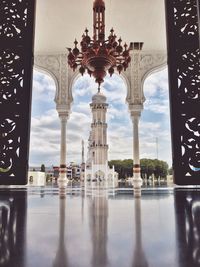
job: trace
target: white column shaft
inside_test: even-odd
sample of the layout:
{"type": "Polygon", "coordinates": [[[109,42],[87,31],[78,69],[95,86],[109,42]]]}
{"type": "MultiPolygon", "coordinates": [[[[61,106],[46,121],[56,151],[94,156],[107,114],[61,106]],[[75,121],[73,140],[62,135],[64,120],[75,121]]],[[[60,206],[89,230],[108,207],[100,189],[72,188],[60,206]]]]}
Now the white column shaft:
{"type": "Polygon", "coordinates": [[[59,181],[65,181],[67,180],[66,173],[67,175],[66,162],[66,133],[67,117],[68,119],[67,115],[60,115],[61,128],[61,132],[60,149],[60,170],[59,181]]]}
{"type": "MultiPolygon", "coordinates": [[[[134,162],[134,166],[136,166],[140,165],[139,147],[139,118],[138,116],[134,116],[133,121],[133,154],[134,162]]],[[[140,173],[138,173],[134,172],[134,177],[137,178],[135,177],[140,177],[140,173]]],[[[137,171],[136,169],[135,171],[137,171]]]]}
{"type": "Polygon", "coordinates": [[[136,197],[140,197],[141,195],[141,189],[142,183],[140,167],[140,162],[139,143],[139,122],[140,114],[136,113],[137,114],[132,114],[133,130],[133,162],[134,160],[133,169],[133,178],[134,196],[136,197]]]}
{"type": "Polygon", "coordinates": [[[60,118],[61,122],[61,135],[60,150],[60,164],[66,164],[66,129],[67,119],[64,117],[62,117],[60,118]]]}

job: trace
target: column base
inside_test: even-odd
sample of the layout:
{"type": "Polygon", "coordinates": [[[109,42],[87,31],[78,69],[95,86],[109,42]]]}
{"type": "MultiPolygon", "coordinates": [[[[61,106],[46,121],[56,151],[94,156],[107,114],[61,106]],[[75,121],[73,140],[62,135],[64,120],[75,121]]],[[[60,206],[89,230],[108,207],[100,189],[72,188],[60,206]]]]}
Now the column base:
{"type": "Polygon", "coordinates": [[[57,179],[57,182],[59,187],[62,186],[67,186],[67,184],[69,180],[65,177],[64,179],[60,177],[57,179]]]}
{"type": "Polygon", "coordinates": [[[66,191],[68,179],[65,177],[65,179],[61,179],[59,176],[58,180],[59,194],[60,198],[65,198],[66,196],[66,191]]]}
{"type": "Polygon", "coordinates": [[[64,182],[68,182],[67,175],[67,169],[65,164],[60,164],[59,174],[58,181],[58,182],[63,183],[64,182]]]}
{"type": "Polygon", "coordinates": [[[66,172],[65,174],[61,173],[60,175],[59,173],[59,176],[57,180],[59,182],[68,182],[69,181],[67,177],[66,176],[66,172]]]}
{"type": "Polygon", "coordinates": [[[134,197],[141,197],[141,187],[143,183],[143,180],[140,178],[133,178],[132,182],[134,190],[134,197]]]}

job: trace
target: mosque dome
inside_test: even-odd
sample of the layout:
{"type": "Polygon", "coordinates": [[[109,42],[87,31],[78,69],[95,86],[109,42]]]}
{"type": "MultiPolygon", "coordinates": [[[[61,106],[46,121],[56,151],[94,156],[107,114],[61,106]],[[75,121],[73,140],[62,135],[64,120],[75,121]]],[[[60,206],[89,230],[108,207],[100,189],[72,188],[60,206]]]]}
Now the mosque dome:
{"type": "Polygon", "coordinates": [[[100,92],[96,93],[95,95],[93,95],[92,99],[92,103],[106,103],[106,96],[100,92]]]}

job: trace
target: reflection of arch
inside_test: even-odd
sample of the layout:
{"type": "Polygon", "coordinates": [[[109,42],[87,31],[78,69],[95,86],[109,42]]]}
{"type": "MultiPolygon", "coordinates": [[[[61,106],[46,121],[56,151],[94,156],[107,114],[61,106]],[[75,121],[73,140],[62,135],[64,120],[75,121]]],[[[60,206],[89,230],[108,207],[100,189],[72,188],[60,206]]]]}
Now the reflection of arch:
{"type": "Polygon", "coordinates": [[[54,101],[56,102],[57,98],[58,100],[59,92],[59,84],[57,79],[55,75],[50,71],[49,70],[39,66],[35,65],[34,66],[34,70],[44,74],[45,75],[46,75],[51,78],[52,78],[55,84],[56,89],[54,101]]]}

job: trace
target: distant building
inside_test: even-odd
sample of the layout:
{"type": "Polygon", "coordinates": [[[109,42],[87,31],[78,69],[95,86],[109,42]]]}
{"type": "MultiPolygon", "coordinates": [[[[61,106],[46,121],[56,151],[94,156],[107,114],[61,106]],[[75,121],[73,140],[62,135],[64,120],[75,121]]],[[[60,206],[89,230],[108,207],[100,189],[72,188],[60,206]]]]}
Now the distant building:
{"type": "MultiPolygon", "coordinates": [[[[81,167],[82,169],[81,165],[80,165],[73,163],[69,163],[71,164],[67,166],[67,170],[66,175],[67,175],[67,179],[71,180],[74,179],[80,179],[81,171],[81,167]]],[[[54,166],[53,168],[54,170],[53,177],[57,180],[59,176],[59,168],[58,166],[54,166]]]]}
{"type": "Polygon", "coordinates": [[[71,163],[71,165],[67,167],[67,171],[70,170],[71,172],[71,178],[74,179],[80,179],[81,171],[81,165],[75,164],[76,163],[71,163]]]}

